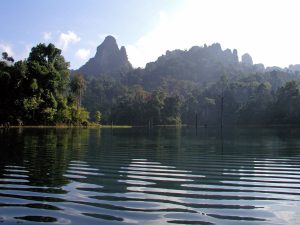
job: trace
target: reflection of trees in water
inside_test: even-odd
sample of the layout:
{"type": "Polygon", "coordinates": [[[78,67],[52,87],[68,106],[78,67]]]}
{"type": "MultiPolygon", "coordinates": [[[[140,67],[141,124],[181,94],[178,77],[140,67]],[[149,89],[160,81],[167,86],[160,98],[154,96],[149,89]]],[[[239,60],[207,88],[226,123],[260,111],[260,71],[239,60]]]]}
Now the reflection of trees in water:
{"type": "Polygon", "coordinates": [[[0,178],[4,173],[4,169],[5,165],[22,165],[23,163],[23,145],[24,145],[23,141],[22,132],[19,131],[21,130],[15,129],[0,129],[0,178]]]}
{"type": "Polygon", "coordinates": [[[141,129],[125,130],[115,130],[112,136],[110,130],[101,130],[101,141],[97,140],[95,132],[90,135],[88,158],[87,162],[93,168],[97,168],[99,172],[104,174],[103,176],[93,177],[88,177],[87,182],[104,186],[102,191],[108,193],[124,193],[128,192],[128,188],[134,180],[139,180],[139,178],[134,176],[135,171],[142,172],[150,172],[144,176],[155,177],[155,172],[159,172],[159,168],[165,168],[162,176],[166,175],[166,180],[158,176],[158,180],[154,181],[153,187],[169,189],[169,188],[182,189],[181,184],[185,183],[185,180],[172,182],[172,177],[179,179],[185,179],[185,174],[187,177],[191,174],[196,175],[191,178],[187,178],[199,183],[206,181],[215,180],[217,175],[220,179],[223,175],[222,160],[222,155],[218,153],[221,145],[217,137],[218,133],[214,132],[207,132],[196,137],[193,130],[168,128],[156,128],[151,131],[141,129]],[[145,161],[145,165],[141,165],[144,171],[134,170],[138,168],[135,160],[145,161]],[[152,171],[155,167],[147,166],[147,162],[152,162],[163,167],[157,167],[158,170],[152,171]],[[212,154],[216,154],[216,159],[208,156],[212,154]],[[218,167],[213,175],[214,164],[218,167]],[[206,177],[202,178],[203,173],[206,177]],[[178,172],[178,177],[175,176],[178,172]]]}
{"type": "MultiPolygon", "coordinates": [[[[144,134],[141,132],[134,132],[133,130],[131,135],[127,134],[125,139],[123,134],[115,132],[113,141],[111,142],[110,151],[111,155],[115,154],[121,156],[117,151],[121,151],[122,147],[126,152],[127,150],[126,161],[130,164],[126,165],[130,167],[131,159],[146,159],[153,162],[159,162],[163,165],[173,166],[179,170],[189,170],[189,172],[198,175],[206,175],[202,178],[196,178],[200,182],[211,182],[218,183],[225,179],[224,174],[224,170],[228,165],[227,159],[223,159],[223,154],[230,154],[235,151],[234,146],[235,139],[227,136],[231,136],[235,137],[231,131],[227,131],[223,140],[221,138],[219,129],[199,129],[198,135],[196,136],[193,129],[189,129],[184,127],[182,128],[161,128],[153,129],[150,133],[144,134]],[[224,141],[224,152],[222,151],[223,147],[223,142],[224,141]]],[[[167,187],[171,183],[165,182],[158,182],[163,187],[167,187]]],[[[106,143],[106,137],[101,140],[106,143]]],[[[109,160],[113,161],[113,157],[109,160]]],[[[239,179],[238,175],[235,179],[239,179]]],[[[171,184],[175,185],[176,183],[171,184]]]]}
{"type": "Polygon", "coordinates": [[[62,186],[68,183],[67,178],[63,176],[68,167],[70,160],[81,160],[86,153],[89,137],[89,129],[24,129],[20,132],[16,129],[11,129],[6,131],[6,133],[2,132],[0,134],[1,156],[1,164],[6,165],[13,165],[24,166],[27,171],[28,169],[28,178],[27,178],[31,185],[46,186],[62,186]]]}
{"type": "Polygon", "coordinates": [[[181,137],[181,129],[169,128],[168,132],[164,132],[163,129],[154,130],[150,131],[145,129],[131,129],[129,130],[125,129],[121,130],[115,129],[113,135],[109,129],[98,130],[92,130],[90,134],[89,149],[87,156],[88,157],[87,162],[92,168],[96,168],[105,175],[96,177],[90,176],[86,182],[103,185],[103,191],[109,193],[126,193],[128,185],[125,180],[131,179],[124,172],[127,168],[131,168],[132,160],[138,158],[146,159],[155,162],[159,160],[158,162],[168,159],[172,160],[172,158],[180,149],[173,150],[173,146],[177,146],[176,148],[180,146],[181,137]],[[101,140],[100,137],[100,131],[101,133],[101,140]]]}
{"type": "MultiPolygon", "coordinates": [[[[0,144],[1,148],[0,167],[0,176],[5,165],[18,165],[25,166],[30,184],[34,185],[61,186],[68,184],[68,179],[64,176],[69,166],[71,160],[86,161],[91,167],[99,169],[103,176],[89,177],[86,182],[103,185],[107,191],[126,192],[126,184],[118,181],[121,177],[119,173],[120,167],[130,167],[132,160],[138,158],[173,166],[180,170],[188,170],[193,173],[207,176],[199,180],[210,182],[210,181],[219,182],[226,178],[224,171],[228,166],[228,155],[239,156],[266,154],[273,155],[276,150],[270,147],[278,142],[291,144],[295,147],[298,141],[292,142],[287,138],[283,140],[281,132],[260,129],[246,130],[240,129],[236,131],[230,130],[224,130],[223,143],[220,137],[219,131],[211,129],[199,129],[197,137],[193,129],[179,128],[155,128],[149,131],[145,129],[115,130],[113,136],[110,130],[90,129],[19,129],[0,130],[0,144]]],[[[249,158],[246,163],[249,169],[255,165],[249,158]]],[[[242,163],[231,169],[238,170],[243,167],[242,163]]],[[[168,185],[162,181],[161,185],[168,185]]],[[[279,148],[277,151],[286,151],[279,148]]],[[[236,175],[234,179],[240,179],[236,175]]]]}
{"type": "Polygon", "coordinates": [[[1,154],[0,161],[2,163],[8,162],[9,163],[16,163],[20,164],[23,160],[21,152],[22,152],[23,146],[22,130],[16,129],[0,129],[0,145],[1,149],[0,154],[1,154]]]}
{"type": "MultiPolygon", "coordinates": [[[[169,202],[193,208],[197,211],[205,203],[193,204],[193,200],[204,199],[214,208],[220,207],[214,204],[215,200],[235,200],[234,205],[227,202],[230,208],[239,207],[239,196],[229,196],[233,191],[245,182],[252,182],[252,179],[261,179],[260,174],[254,167],[262,165],[264,157],[271,156],[272,146],[283,142],[274,131],[262,130],[224,130],[223,141],[218,130],[208,129],[199,129],[197,137],[193,129],[156,128],[150,131],[145,129],[115,130],[113,136],[110,129],[105,130],[95,129],[25,129],[20,133],[15,128],[5,132],[0,130],[0,144],[1,148],[0,167],[0,176],[5,165],[20,165],[25,167],[30,185],[63,187],[66,192],[67,199],[72,199],[89,204],[95,203],[95,206],[102,208],[106,206],[93,202],[94,198],[101,201],[119,201],[138,198],[142,201],[147,200],[151,197],[163,198],[167,197],[169,202]],[[191,202],[181,202],[181,198],[189,198],[191,202]],[[257,162],[253,161],[257,156],[261,156],[257,162]],[[100,196],[95,197],[98,191],[100,196]],[[81,178],[75,177],[82,174],[81,178]],[[212,195],[207,195],[208,191],[212,195]]],[[[278,147],[277,151],[285,151],[278,147]]],[[[244,197],[250,192],[245,192],[244,197]]],[[[286,143],[290,142],[287,137],[286,143]]]]}
{"type": "Polygon", "coordinates": [[[84,155],[86,151],[89,132],[85,129],[43,129],[40,131],[36,130],[28,136],[25,133],[25,148],[24,154],[26,155],[25,159],[28,161],[30,170],[30,181],[34,184],[52,186],[61,186],[68,183],[67,179],[63,176],[67,169],[71,159],[80,160],[84,155]]]}

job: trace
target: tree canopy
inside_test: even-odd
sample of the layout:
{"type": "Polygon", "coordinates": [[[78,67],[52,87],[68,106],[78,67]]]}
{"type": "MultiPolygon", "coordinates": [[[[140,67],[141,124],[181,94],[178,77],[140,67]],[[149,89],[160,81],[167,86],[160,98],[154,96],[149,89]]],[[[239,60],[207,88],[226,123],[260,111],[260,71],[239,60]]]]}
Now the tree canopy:
{"type": "Polygon", "coordinates": [[[9,122],[13,124],[23,123],[24,124],[57,124],[62,123],[71,124],[76,118],[76,113],[71,112],[75,110],[84,110],[78,108],[74,110],[74,103],[70,89],[70,77],[69,64],[61,54],[61,50],[56,48],[53,44],[46,45],[44,44],[39,44],[35,47],[33,47],[29,55],[28,59],[14,63],[14,61],[5,53],[2,54],[2,58],[0,70],[0,83],[1,87],[0,94],[0,104],[1,112],[0,123],[9,122]]]}
{"type": "Polygon", "coordinates": [[[4,52],[0,61],[0,124],[6,123],[30,125],[39,124],[51,125],[58,124],[73,124],[78,125],[87,124],[89,120],[104,124],[108,123],[145,126],[151,125],[166,125],[195,124],[196,114],[199,124],[207,125],[264,124],[285,124],[300,123],[300,109],[299,72],[293,70],[265,69],[263,65],[253,63],[251,56],[247,54],[243,55],[241,63],[239,62],[237,50],[222,50],[219,44],[201,47],[193,47],[187,51],[177,50],[169,51],[154,62],[148,63],[144,69],[140,68],[126,72],[122,70],[119,75],[114,69],[113,74],[107,73],[95,75],[83,75],[75,71],[70,75],[69,64],[62,55],[61,51],[52,44],[39,44],[32,48],[27,59],[15,62],[13,58],[4,52]]]}

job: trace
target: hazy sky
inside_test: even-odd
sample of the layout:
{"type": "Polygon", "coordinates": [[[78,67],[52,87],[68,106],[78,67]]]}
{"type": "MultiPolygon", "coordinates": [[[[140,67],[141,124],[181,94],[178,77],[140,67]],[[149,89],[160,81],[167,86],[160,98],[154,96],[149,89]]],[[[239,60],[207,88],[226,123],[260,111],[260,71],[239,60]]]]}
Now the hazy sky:
{"type": "Polygon", "coordinates": [[[53,43],[63,50],[63,55],[71,64],[71,68],[77,69],[95,54],[96,47],[103,41],[105,36],[110,34],[116,37],[119,44],[126,47],[129,59],[134,67],[143,66],[149,61],[153,61],[167,50],[180,49],[187,49],[196,45],[201,46],[219,42],[223,48],[237,49],[240,56],[246,52],[251,55],[255,63],[263,63],[267,66],[278,66],[285,67],[291,64],[300,64],[300,2],[295,0],[147,0],[23,0],[2,1],[0,18],[2,25],[0,29],[0,51],[6,51],[16,59],[26,58],[31,48],[39,43],[53,43]]]}

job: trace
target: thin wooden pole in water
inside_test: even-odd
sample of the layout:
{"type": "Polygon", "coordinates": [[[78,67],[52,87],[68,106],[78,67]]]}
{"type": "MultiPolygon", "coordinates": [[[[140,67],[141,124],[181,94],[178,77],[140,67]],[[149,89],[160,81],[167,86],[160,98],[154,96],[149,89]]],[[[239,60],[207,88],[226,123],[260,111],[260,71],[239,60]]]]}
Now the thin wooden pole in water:
{"type": "Polygon", "coordinates": [[[220,130],[221,134],[221,151],[223,157],[224,142],[223,133],[223,129],[222,126],[220,130]]]}
{"type": "Polygon", "coordinates": [[[113,130],[113,120],[111,120],[111,135],[113,136],[114,135],[113,132],[114,128],[113,130]]]}
{"type": "Polygon", "coordinates": [[[195,118],[195,122],[196,136],[197,136],[198,120],[197,112],[196,111],[195,118]]]}
{"type": "Polygon", "coordinates": [[[220,125],[222,130],[223,126],[223,115],[224,101],[224,97],[222,94],[221,99],[221,113],[220,117],[221,121],[220,120],[221,123],[220,125]]]}

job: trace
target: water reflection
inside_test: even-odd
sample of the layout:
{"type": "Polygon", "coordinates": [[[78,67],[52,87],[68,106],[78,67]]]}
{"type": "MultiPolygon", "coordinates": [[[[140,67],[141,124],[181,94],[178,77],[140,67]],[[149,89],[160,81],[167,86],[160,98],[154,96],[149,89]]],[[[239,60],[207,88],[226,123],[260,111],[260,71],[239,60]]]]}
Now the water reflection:
{"type": "Polygon", "coordinates": [[[111,130],[89,129],[22,129],[0,130],[1,157],[0,162],[0,222],[11,223],[30,221],[63,224],[164,224],[169,223],[186,224],[294,224],[300,220],[296,212],[300,210],[300,179],[300,144],[298,140],[299,130],[295,129],[289,130],[286,136],[280,131],[272,129],[250,129],[224,130],[222,139],[218,130],[210,129],[199,129],[196,137],[193,129],[184,128],[180,129],[163,128],[161,129],[146,129],[114,130],[113,136],[111,130]]]}

